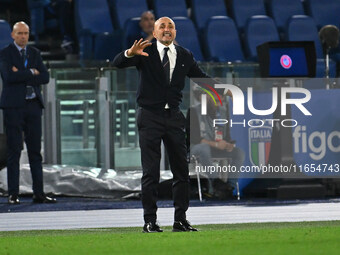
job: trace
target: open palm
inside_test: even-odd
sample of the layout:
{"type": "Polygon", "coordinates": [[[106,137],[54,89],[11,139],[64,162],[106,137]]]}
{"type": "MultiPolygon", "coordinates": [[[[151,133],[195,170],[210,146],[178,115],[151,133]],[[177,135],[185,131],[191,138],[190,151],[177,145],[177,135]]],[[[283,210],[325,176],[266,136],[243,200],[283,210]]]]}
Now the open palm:
{"type": "Polygon", "coordinates": [[[145,52],[144,51],[145,48],[153,44],[148,41],[148,40],[143,41],[143,39],[140,39],[138,42],[136,39],[134,43],[128,51],[127,54],[129,56],[140,55],[145,56],[149,56],[149,54],[145,52]]]}

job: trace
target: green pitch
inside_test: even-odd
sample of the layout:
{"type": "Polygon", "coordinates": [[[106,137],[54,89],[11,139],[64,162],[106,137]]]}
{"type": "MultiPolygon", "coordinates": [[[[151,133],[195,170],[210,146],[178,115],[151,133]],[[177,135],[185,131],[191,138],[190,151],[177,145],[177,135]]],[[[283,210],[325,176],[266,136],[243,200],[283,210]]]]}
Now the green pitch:
{"type": "Polygon", "coordinates": [[[93,255],[102,254],[158,254],[202,254],[206,255],[215,254],[228,254],[232,255],[243,254],[279,255],[304,254],[340,254],[340,221],[323,222],[279,223],[215,225],[206,225],[198,226],[201,232],[179,233],[172,233],[170,227],[164,228],[165,232],[161,233],[147,234],[141,233],[141,228],[84,229],[80,230],[48,231],[0,232],[0,254],[18,254],[22,255],[26,254],[43,255],[89,254],[93,255]]]}

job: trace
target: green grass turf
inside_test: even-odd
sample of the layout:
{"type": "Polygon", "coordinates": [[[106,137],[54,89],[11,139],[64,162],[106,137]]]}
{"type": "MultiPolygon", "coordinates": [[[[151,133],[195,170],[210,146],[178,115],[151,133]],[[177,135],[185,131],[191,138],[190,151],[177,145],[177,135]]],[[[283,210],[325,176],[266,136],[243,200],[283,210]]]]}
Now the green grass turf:
{"type": "Polygon", "coordinates": [[[296,254],[340,254],[340,221],[329,221],[323,222],[277,223],[232,224],[226,225],[199,225],[200,232],[178,233],[172,233],[170,227],[165,227],[163,233],[143,234],[140,228],[83,229],[79,230],[28,231],[6,232],[0,232],[0,254],[26,254],[43,255],[59,254],[151,254],[229,254],[233,255],[240,254],[259,254],[263,255],[267,254],[276,255],[283,254],[287,255],[296,254]]]}

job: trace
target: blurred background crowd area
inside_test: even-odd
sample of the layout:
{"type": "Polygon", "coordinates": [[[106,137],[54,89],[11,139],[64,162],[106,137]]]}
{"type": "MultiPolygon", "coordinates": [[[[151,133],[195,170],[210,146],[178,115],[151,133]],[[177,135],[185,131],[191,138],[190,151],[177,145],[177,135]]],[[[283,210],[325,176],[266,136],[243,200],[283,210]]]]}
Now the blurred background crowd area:
{"type": "MultiPolygon", "coordinates": [[[[30,43],[42,50],[44,60],[64,60],[69,58],[84,60],[112,60],[115,55],[123,49],[128,48],[134,40],[145,36],[140,25],[141,16],[143,12],[150,10],[156,19],[162,16],[169,16],[175,20],[177,31],[177,43],[191,50],[198,61],[205,62],[257,62],[256,46],[267,41],[314,41],[318,60],[324,59],[324,51],[318,33],[323,26],[330,25],[340,26],[340,0],[209,0],[175,0],[171,1],[163,0],[0,0],[1,37],[0,42],[0,48],[12,41],[9,34],[11,28],[14,23],[21,20],[29,24],[31,32],[30,43]]],[[[337,76],[336,63],[340,61],[340,45],[331,51],[330,73],[333,77],[337,76]]],[[[317,77],[324,77],[324,67],[320,65],[317,69],[317,77]]]]}

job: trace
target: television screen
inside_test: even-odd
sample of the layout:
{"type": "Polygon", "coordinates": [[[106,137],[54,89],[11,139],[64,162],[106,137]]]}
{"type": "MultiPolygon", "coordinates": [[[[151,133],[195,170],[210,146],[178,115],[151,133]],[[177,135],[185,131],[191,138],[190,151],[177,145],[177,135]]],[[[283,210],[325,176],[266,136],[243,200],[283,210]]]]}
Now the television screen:
{"type": "Polygon", "coordinates": [[[306,56],[304,48],[299,47],[295,48],[270,48],[270,59],[269,76],[281,76],[285,77],[298,76],[303,76],[308,77],[308,70],[306,60],[306,56]]]}
{"type": "Polygon", "coordinates": [[[315,53],[314,42],[269,42],[261,45],[257,47],[258,57],[259,60],[261,73],[263,77],[311,77],[315,76],[316,55],[315,53]]]}

